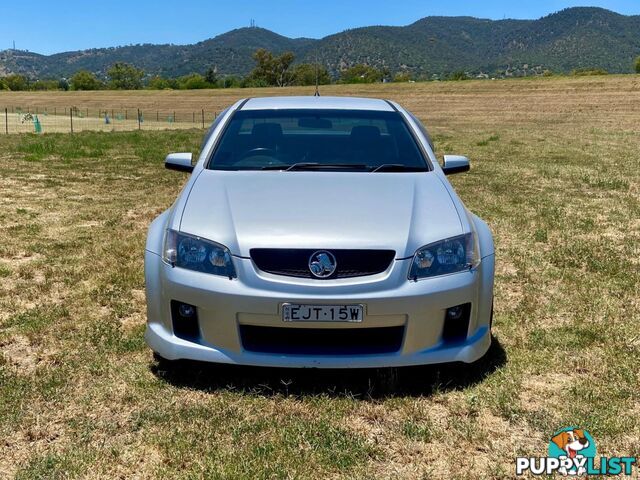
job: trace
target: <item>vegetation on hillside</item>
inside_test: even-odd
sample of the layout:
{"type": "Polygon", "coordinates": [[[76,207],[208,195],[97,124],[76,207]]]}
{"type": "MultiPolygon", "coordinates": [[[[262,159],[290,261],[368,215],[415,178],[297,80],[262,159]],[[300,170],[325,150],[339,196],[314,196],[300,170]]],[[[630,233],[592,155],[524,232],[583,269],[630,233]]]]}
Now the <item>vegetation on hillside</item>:
{"type": "Polygon", "coordinates": [[[633,59],[640,54],[640,16],[623,16],[607,10],[589,7],[567,9],[536,20],[503,20],[495,21],[466,17],[427,17],[405,27],[368,27],[349,30],[320,39],[291,39],[261,28],[247,28],[237,29],[193,45],[136,45],[62,53],[46,56],[23,51],[9,50],[0,53],[0,71],[26,75],[32,78],[69,78],[79,70],[87,70],[106,80],[108,70],[114,63],[124,62],[143,70],[151,77],[157,76],[174,79],[196,72],[203,74],[213,68],[219,76],[247,76],[255,66],[252,56],[259,47],[279,56],[286,52],[293,52],[297,63],[322,64],[334,80],[340,79],[341,71],[362,63],[380,70],[388,70],[392,79],[397,73],[408,72],[412,79],[446,79],[454,72],[462,71],[469,76],[485,75],[495,77],[542,75],[545,70],[560,73],[568,73],[575,69],[602,69],[615,73],[629,73],[633,71],[633,59]]]}
{"type": "MultiPolygon", "coordinates": [[[[136,90],[144,88],[155,90],[174,89],[197,89],[242,87],[299,86],[319,84],[324,85],[333,82],[326,67],[316,64],[299,63],[294,65],[295,55],[290,51],[277,56],[265,49],[258,49],[254,54],[255,67],[246,77],[228,76],[219,76],[214,68],[210,68],[203,74],[193,73],[174,79],[157,75],[150,77],[146,76],[144,71],[129,64],[118,62],[107,70],[108,79],[102,80],[93,73],[85,70],[78,71],[69,80],[63,79],[59,81],[39,81],[33,82],[23,75],[13,75],[0,79],[0,89],[17,91],[38,90],[100,90],[104,89],[119,90],[136,90]]],[[[389,74],[367,65],[359,64],[343,71],[340,77],[340,83],[370,83],[379,82],[389,74]]],[[[401,77],[397,77],[397,81],[406,81],[401,77]]]]}

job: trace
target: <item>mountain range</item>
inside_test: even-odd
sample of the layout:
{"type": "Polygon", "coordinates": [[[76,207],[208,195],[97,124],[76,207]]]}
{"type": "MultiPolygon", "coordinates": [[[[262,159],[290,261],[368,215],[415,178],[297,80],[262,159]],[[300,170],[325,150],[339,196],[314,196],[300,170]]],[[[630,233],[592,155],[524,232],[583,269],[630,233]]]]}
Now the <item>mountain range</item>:
{"type": "Polygon", "coordinates": [[[146,44],[84,50],[45,55],[19,50],[0,50],[0,75],[19,73],[35,79],[68,77],[78,70],[85,69],[102,76],[113,62],[127,62],[143,69],[147,74],[174,77],[195,72],[202,73],[214,67],[219,74],[246,75],[254,65],[251,55],[257,48],[265,48],[276,53],[290,51],[295,54],[297,62],[321,62],[336,76],[343,69],[358,63],[364,63],[393,72],[406,71],[421,77],[445,75],[452,72],[464,71],[476,74],[505,75],[548,70],[564,73],[574,69],[597,68],[618,73],[631,72],[634,58],[640,54],[640,15],[626,16],[605,9],[592,7],[574,7],[557,12],[536,20],[492,20],[469,17],[427,17],[403,27],[375,26],[351,29],[319,39],[289,38],[262,28],[252,27],[236,29],[192,45],[146,44]]]}

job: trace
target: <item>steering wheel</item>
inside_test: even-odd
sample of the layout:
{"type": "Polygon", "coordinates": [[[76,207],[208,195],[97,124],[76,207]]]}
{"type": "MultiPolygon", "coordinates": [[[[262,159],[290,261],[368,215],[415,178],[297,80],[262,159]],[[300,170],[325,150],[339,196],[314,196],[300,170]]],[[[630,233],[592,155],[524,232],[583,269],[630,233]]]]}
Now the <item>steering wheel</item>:
{"type": "Polygon", "coordinates": [[[245,158],[253,156],[268,156],[273,157],[277,156],[277,153],[275,149],[264,147],[257,147],[250,150],[243,155],[243,158],[245,158]]]}

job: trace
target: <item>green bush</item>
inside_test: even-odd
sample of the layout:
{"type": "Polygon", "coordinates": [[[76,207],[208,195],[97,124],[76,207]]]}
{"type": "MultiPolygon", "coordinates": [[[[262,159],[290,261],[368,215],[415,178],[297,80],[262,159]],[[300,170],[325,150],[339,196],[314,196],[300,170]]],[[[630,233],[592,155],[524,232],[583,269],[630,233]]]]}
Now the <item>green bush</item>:
{"type": "Polygon", "coordinates": [[[604,69],[598,68],[584,68],[580,69],[575,69],[571,71],[571,76],[591,76],[604,75],[608,75],[608,71],[604,69]]]}
{"type": "Polygon", "coordinates": [[[24,91],[29,89],[29,82],[27,78],[22,75],[14,74],[8,76],[4,78],[4,82],[9,90],[14,91],[24,91]]]}
{"type": "Polygon", "coordinates": [[[154,90],[158,90],[171,89],[173,88],[170,80],[159,76],[154,76],[148,81],[147,88],[154,90]]]}
{"type": "Polygon", "coordinates": [[[393,78],[394,83],[395,82],[405,82],[405,83],[410,81],[413,80],[413,76],[411,72],[405,71],[400,71],[402,72],[397,72],[393,78]]]}
{"type": "Polygon", "coordinates": [[[639,56],[635,59],[635,63],[634,68],[636,73],[640,73],[640,56],[639,56]]]}
{"type": "Polygon", "coordinates": [[[243,80],[240,76],[230,75],[229,76],[225,76],[221,78],[218,78],[216,85],[217,88],[239,88],[243,86],[243,80]]]}
{"type": "Polygon", "coordinates": [[[37,80],[31,84],[30,89],[37,91],[44,91],[59,90],[59,81],[55,80],[37,80]]]}
{"type": "Polygon", "coordinates": [[[200,89],[213,88],[213,85],[207,82],[204,76],[197,73],[193,73],[179,78],[178,83],[180,89],[189,89],[187,90],[196,89],[200,89]]]}
{"type": "Polygon", "coordinates": [[[469,79],[469,76],[463,71],[455,71],[457,72],[453,72],[448,76],[448,80],[459,81],[465,80],[469,79]]]}
{"type": "Polygon", "coordinates": [[[80,70],[73,75],[70,80],[70,86],[71,90],[84,90],[88,91],[95,90],[101,90],[104,86],[103,82],[98,79],[94,74],[88,71],[84,70],[80,70]]]}
{"type": "Polygon", "coordinates": [[[364,64],[357,64],[341,72],[340,77],[340,82],[343,83],[355,84],[362,83],[373,83],[382,81],[384,74],[381,70],[379,70],[374,67],[364,64]]]}

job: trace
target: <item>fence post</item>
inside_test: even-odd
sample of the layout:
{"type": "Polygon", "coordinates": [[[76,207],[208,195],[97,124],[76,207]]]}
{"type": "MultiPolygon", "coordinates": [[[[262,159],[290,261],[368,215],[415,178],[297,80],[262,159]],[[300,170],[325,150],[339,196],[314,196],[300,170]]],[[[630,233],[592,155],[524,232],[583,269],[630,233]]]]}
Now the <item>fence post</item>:
{"type": "Polygon", "coordinates": [[[71,133],[73,133],[73,108],[70,108],[70,121],[71,133]]]}
{"type": "Polygon", "coordinates": [[[5,132],[8,136],[9,131],[8,130],[8,108],[5,108],[5,132]]]}
{"type": "Polygon", "coordinates": [[[137,110],[138,126],[139,131],[141,128],[141,113],[139,107],[137,110]]]}
{"type": "Polygon", "coordinates": [[[205,126],[204,109],[201,110],[202,118],[202,127],[204,130],[205,126]]]}
{"type": "Polygon", "coordinates": [[[192,123],[195,123],[195,112],[192,112],[192,123]]]}
{"type": "Polygon", "coordinates": [[[156,115],[156,120],[158,123],[159,119],[159,113],[157,110],[156,115]]]}
{"type": "Polygon", "coordinates": [[[125,109],[125,120],[128,120],[128,111],[129,110],[125,109]]]}

